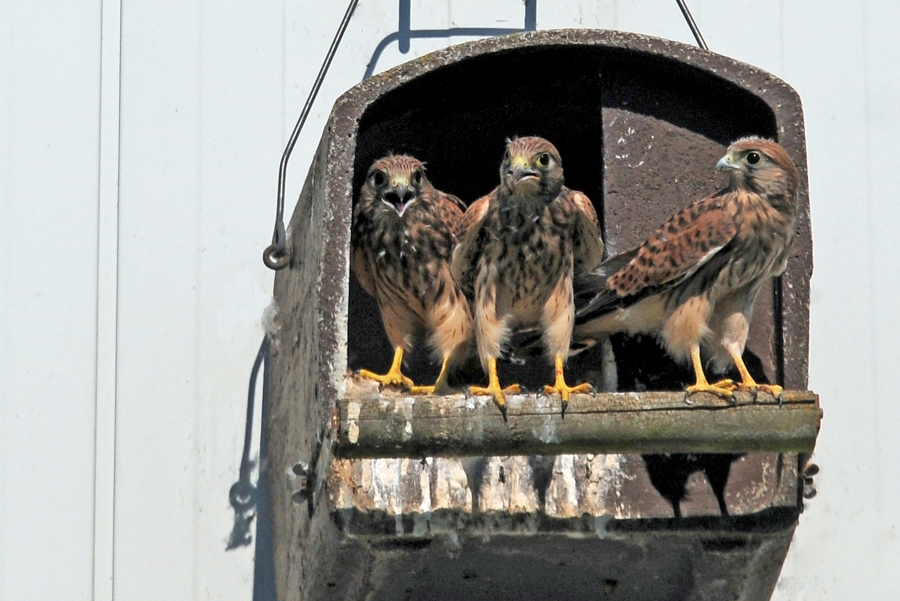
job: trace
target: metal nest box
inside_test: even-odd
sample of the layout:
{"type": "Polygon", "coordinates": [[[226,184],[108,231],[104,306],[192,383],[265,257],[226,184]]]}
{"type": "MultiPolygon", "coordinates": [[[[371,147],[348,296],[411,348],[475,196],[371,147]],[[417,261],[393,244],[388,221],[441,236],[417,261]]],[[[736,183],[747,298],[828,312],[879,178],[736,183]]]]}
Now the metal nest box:
{"type": "MultiPolygon", "coordinates": [[[[632,599],[769,599],[802,507],[802,470],[815,442],[820,414],[816,396],[807,392],[808,297],[812,260],[802,108],[795,90],[770,74],[717,54],[671,41],[613,31],[563,30],[525,33],[456,45],[394,68],[353,87],[336,102],[288,228],[292,263],[276,275],[275,297],[279,312],[272,339],[273,379],[267,429],[277,591],[281,599],[627,598],[632,599]],[[530,394],[511,401],[508,425],[491,404],[479,406],[461,396],[411,399],[355,380],[353,370],[387,368],[391,353],[376,306],[352,278],[348,265],[352,206],[370,163],[390,151],[408,153],[426,162],[433,184],[470,202],[494,188],[506,137],[535,134],[553,141],[562,155],[568,187],[584,191],[595,203],[609,252],[631,249],[677,210],[721,186],[713,167],[730,142],[749,134],[778,140],[793,158],[803,178],[795,250],[784,276],[766,285],[757,300],[745,360],[758,381],[779,382],[790,391],[783,406],[742,399],[733,407],[715,399],[687,406],[678,392],[681,388],[690,374],[667,359],[652,339],[613,338],[619,390],[633,393],[574,397],[564,422],[555,407],[530,394]]],[[[573,379],[593,379],[600,357],[586,353],[569,362],[573,379]]],[[[537,372],[542,383],[552,370],[538,362],[514,374],[522,380],[537,372]]],[[[411,367],[413,378],[435,368],[420,360],[411,367]]]]}

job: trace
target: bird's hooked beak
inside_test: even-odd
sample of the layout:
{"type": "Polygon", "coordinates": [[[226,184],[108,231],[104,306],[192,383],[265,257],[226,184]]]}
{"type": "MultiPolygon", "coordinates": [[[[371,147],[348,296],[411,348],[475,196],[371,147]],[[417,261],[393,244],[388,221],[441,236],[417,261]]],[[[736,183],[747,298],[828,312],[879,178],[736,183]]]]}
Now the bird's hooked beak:
{"type": "Polygon", "coordinates": [[[727,154],[718,161],[716,165],[716,169],[720,171],[733,171],[740,170],[740,166],[734,162],[730,153],[727,154]]]}
{"type": "Polygon", "coordinates": [[[526,182],[532,182],[536,183],[539,179],[538,172],[533,169],[526,158],[522,156],[515,156],[511,159],[507,174],[511,177],[511,182],[514,188],[518,188],[522,184],[526,182]]]}
{"type": "Polygon", "coordinates": [[[415,192],[409,185],[409,179],[402,177],[396,177],[391,180],[391,186],[383,193],[383,201],[390,206],[397,212],[398,216],[402,217],[407,209],[414,203],[417,197],[415,192]]]}

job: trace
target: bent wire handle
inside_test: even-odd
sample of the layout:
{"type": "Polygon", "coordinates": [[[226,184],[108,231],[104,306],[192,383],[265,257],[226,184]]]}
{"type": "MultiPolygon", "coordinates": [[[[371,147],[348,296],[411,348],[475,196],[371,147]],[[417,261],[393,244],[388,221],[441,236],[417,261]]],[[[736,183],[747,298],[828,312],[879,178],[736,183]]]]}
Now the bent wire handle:
{"type": "Polygon", "coordinates": [[[286,244],[286,235],[284,223],[284,198],[286,174],[288,162],[310,111],[315,100],[359,0],[351,0],[336,33],[308,97],[285,149],[279,168],[277,206],[275,226],[271,245],[267,247],[263,253],[263,263],[272,270],[280,270],[288,266],[291,261],[291,251],[286,244]]]}

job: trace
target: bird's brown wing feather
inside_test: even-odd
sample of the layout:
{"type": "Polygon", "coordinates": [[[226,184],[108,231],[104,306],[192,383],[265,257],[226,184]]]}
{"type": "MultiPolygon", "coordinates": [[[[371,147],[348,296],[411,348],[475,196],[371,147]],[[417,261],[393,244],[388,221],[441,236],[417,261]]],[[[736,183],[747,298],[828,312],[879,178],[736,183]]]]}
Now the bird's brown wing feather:
{"type": "Polygon", "coordinates": [[[371,296],[376,296],[374,277],[369,269],[369,265],[365,258],[365,254],[362,250],[357,248],[352,250],[351,257],[351,268],[356,277],[363,289],[371,296]]]}
{"type": "Polygon", "coordinates": [[[484,223],[484,217],[491,203],[494,194],[493,192],[472,203],[466,211],[456,228],[457,245],[454,250],[451,265],[451,273],[454,278],[464,290],[470,293],[475,264],[480,254],[484,223]]]}
{"type": "Polygon", "coordinates": [[[646,241],[639,248],[635,256],[626,267],[609,278],[608,286],[622,296],[638,293],[645,289],[676,283],[693,274],[725,246],[738,232],[728,201],[730,194],[713,196],[697,202],[676,214],[665,223],[646,241]]]}
{"type": "Polygon", "coordinates": [[[440,192],[440,194],[443,198],[442,199],[450,202],[460,209],[461,214],[466,212],[467,208],[466,204],[458,197],[452,194],[444,192],[440,192]]]}
{"type": "Polygon", "coordinates": [[[463,218],[466,210],[466,206],[459,198],[454,195],[438,191],[435,203],[438,213],[439,219],[448,227],[450,232],[456,235],[459,225],[463,218]]]}
{"type": "Polygon", "coordinates": [[[583,273],[592,271],[601,263],[604,247],[601,236],[600,223],[593,205],[588,197],[581,192],[568,190],[566,199],[573,204],[576,209],[576,223],[573,248],[575,273],[583,273]]]}

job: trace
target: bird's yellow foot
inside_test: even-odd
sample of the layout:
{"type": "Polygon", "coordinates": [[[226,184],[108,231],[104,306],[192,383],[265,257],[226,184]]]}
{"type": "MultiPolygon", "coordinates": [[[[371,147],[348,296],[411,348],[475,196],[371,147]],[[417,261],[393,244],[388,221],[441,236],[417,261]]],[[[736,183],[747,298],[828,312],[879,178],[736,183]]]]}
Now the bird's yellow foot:
{"type": "Polygon", "coordinates": [[[759,391],[772,395],[776,399],[780,398],[783,392],[783,387],[778,385],[762,384],[757,384],[751,377],[749,381],[741,382],[735,382],[731,379],[727,379],[716,382],[713,386],[724,388],[734,391],[751,392],[755,400],[759,391]]]}
{"type": "Polygon", "coordinates": [[[572,387],[567,385],[564,378],[562,358],[557,356],[555,360],[556,375],[555,384],[545,386],[543,390],[544,394],[559,394],[562,402],[562,415],[564,418],[570,394],[585,393],[593,392],[593,388],[589,383],[585,383],[572,387]]]}
{"type": "Polygon", "coordinates": [[[401,371],[403,352],[402,347],[396,347],[395,353],[391,368],[386,374],[382,375],[377,374],[368,370],[359,370],[360,377],[376,381],[380,383],[382,387],[387,386],[397,386],[410,389],[414,388],[414,382],[409,378],[403,375],[401,371]]]}
{"type": "Polygon", "coordinates": [[[518,384],[514,384],[505,388],[501,389],[498,382],[492,382],[492,384],[486,387],[481,387],[473,386],[469,388],[469,393],[476,396],[481,395],[488,395],[492,396],[500,411],[505,421],[507,420],[507,405],[505,399],[505,394],[518,394],[522,391],[518,384]]]}
{"type": "Polygon", "coordinates": [[[686,387],[685,390],[687,395],[691,395],[704,392],[714,394],[722,398],[729,399],[733,398],[733,391],[727,387],[720,386],[718,384],[699,383],[686,387]]]}
{"type": "Polygon", "coordinates": [[[445,356],[442,366],[441,371],[433,386],[411,386],[410,393],[417,395],[446,395],[453,392],[447,383],[448,363],[449,358],[445,356]]]}
{"type": "Polygon", "coordinates": [[[724,383],[709,384],[702,367],[699,344],[693,343],[690,349],[690,355],[695,373],[696,383],[685,388],[685,401],[687,401],[687,397],[694,394],[702,392],[711,393],[723,398],[733,401],[733,392],[729,385],[720,385],[724,383]]]}
{"type": "Polygon", "coordinates": [[[414,386],[410,387],[410,393],[416,395],[445,395],[453,393],[451,389],[445,382],[442,383],[436,382],[435,385],[427,386],[414,386]]]}
{"type": "Polygon", "coordinates": [[[759,390],[769,394],[779,401],[779,406],[783,401],[783,389],[780,385],[762,384],[757,384],[747,368],[742,358],[738,348],[733,348],[731,354],[734,362],[741,376],[741,382],[737,383],[730,380],[724,380],[716,384],[716,386],[723,385],[734,391],[742,391],[751,392],[755,402],[759,390]]]}
{"type": "Polygon", "coordinates": [[[754,399],[756,398],[759,391],[772,395],[776,399],[782,395],[784,388],[778,385],[759,384],[752,381],[749,383],[736,383],[734,389],[740,391],[752,392],[754,399]]]}
{"type": "Polygon", "coordinates": [[[514,384],[505,388],[501,388],[499,382],[496,365],[496,359],[488,359],[489,386],[485,387],[473,386],[469,388],[469,393],[476,396],[481,395],[491,395],[500,410],[504,420],[507,421],[507,407],[505,399],[505,394],[517,394],[521,392],[521,388],[518,384],[514,384]]]}
{"type": "Polygon", "coordinates": [[[392,370],[385,374],[381,375],[375,373],[367,370],[360,370],[359,375],[364,378],[379,382],[383,386],[397,386],[403,388],[413,389],[415,387],[413,381],[409,378],[403,375],[399,370],[395,371],[392,370]]]}
{"type": "Polygon", "coordinates": [[[560,382],[558,382],[554,385],[546,385],[543,390],[544,394],[560,394],[563,401],[568,401],[570,394],[593,393],[593,386],[587,382],[570,388],[564,381],[560,382]]]}

